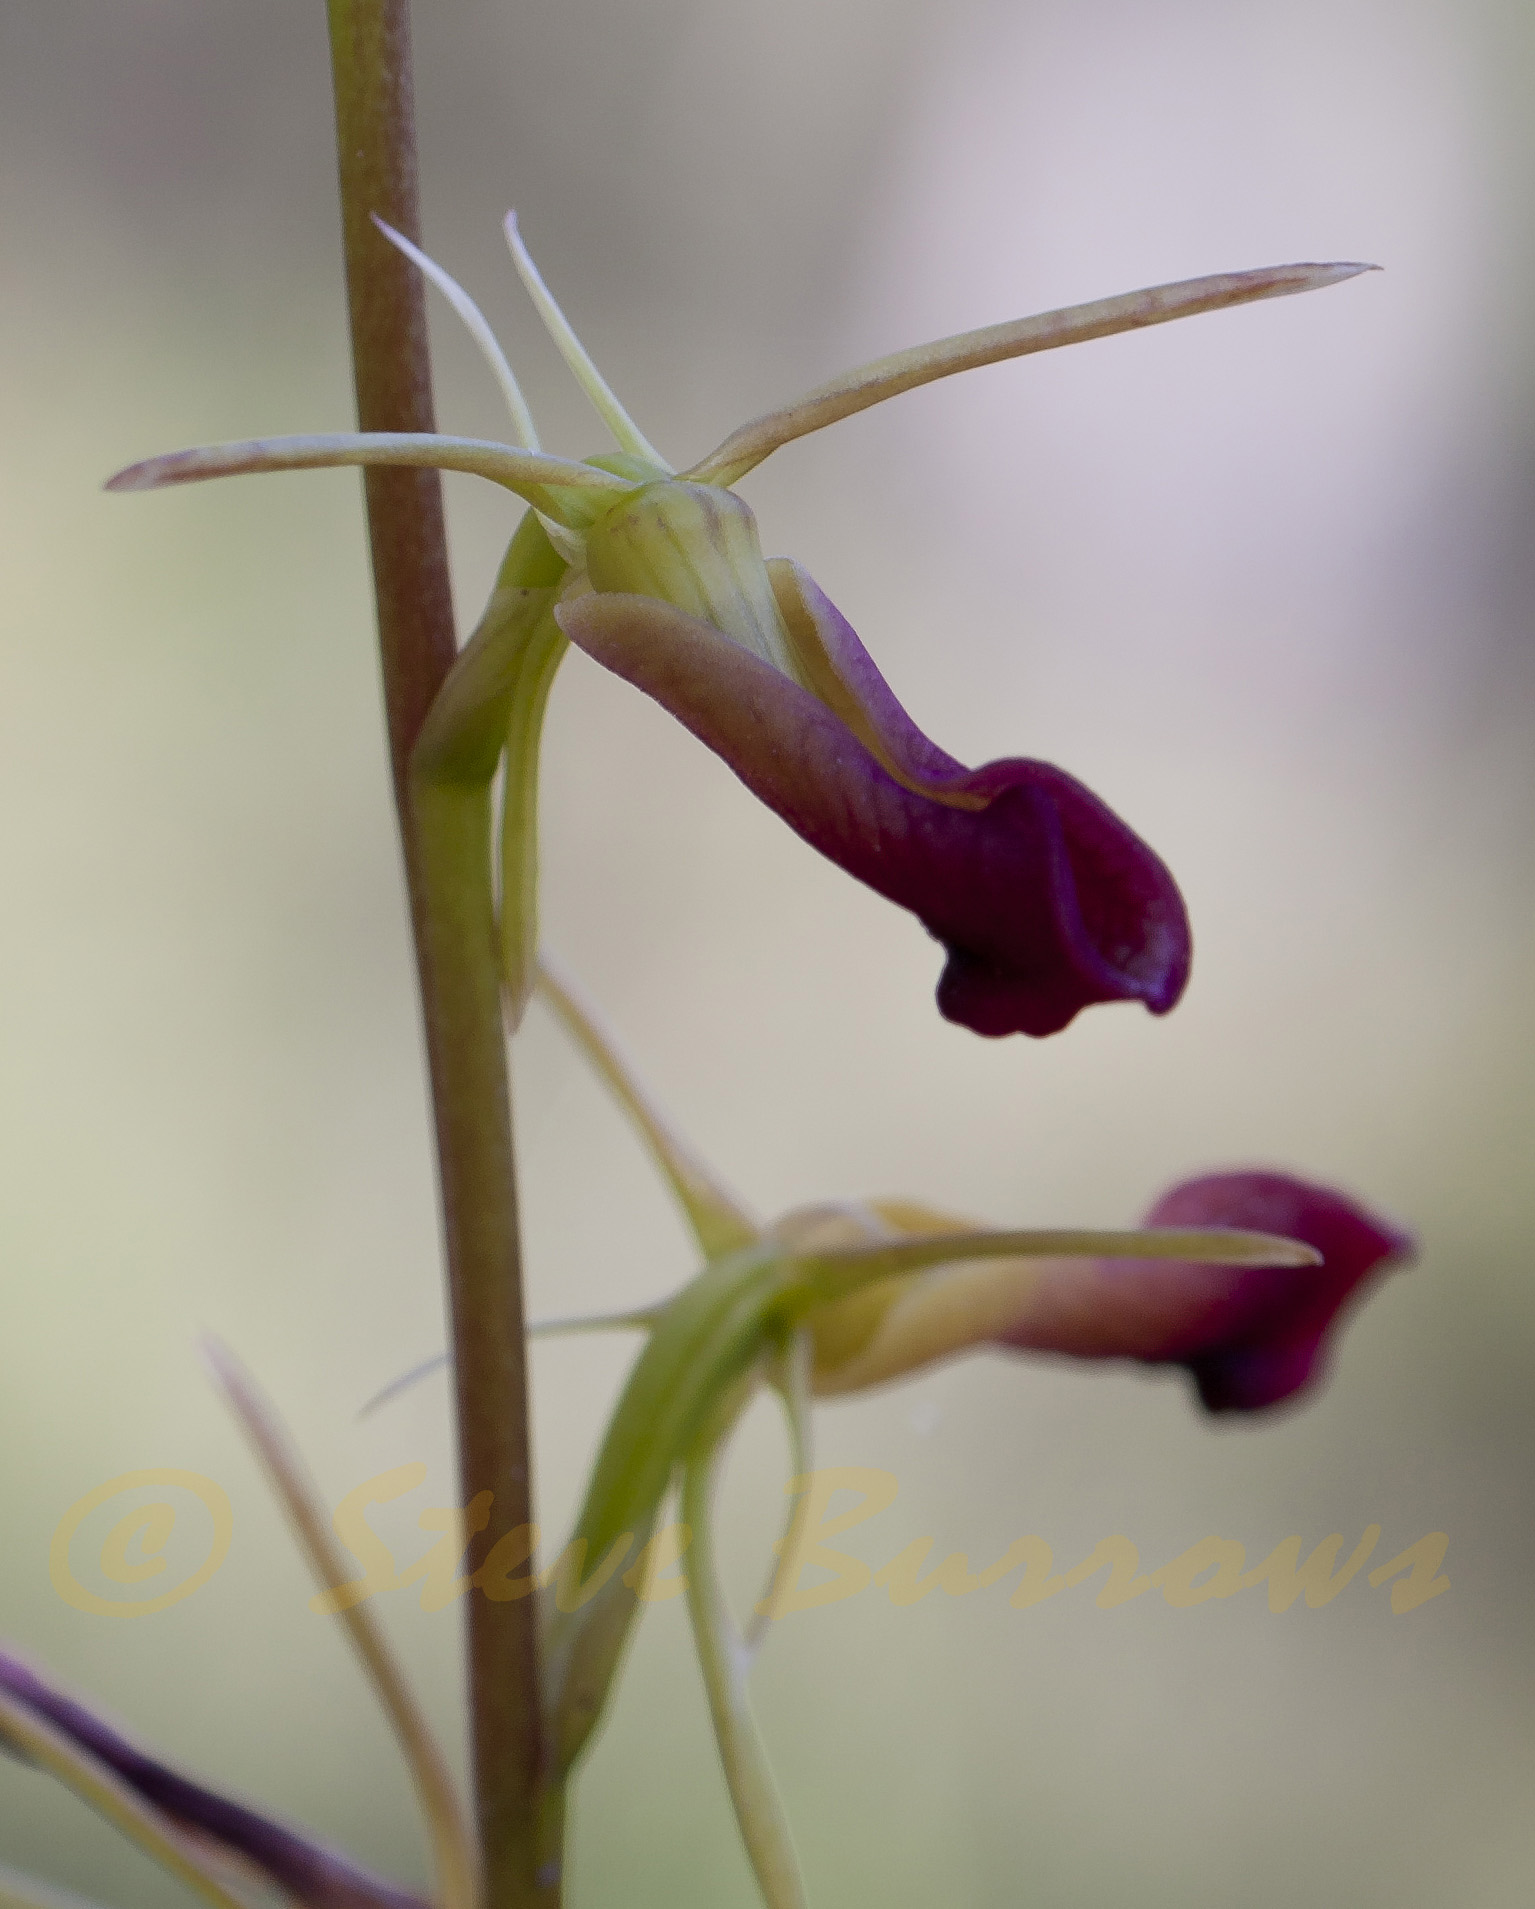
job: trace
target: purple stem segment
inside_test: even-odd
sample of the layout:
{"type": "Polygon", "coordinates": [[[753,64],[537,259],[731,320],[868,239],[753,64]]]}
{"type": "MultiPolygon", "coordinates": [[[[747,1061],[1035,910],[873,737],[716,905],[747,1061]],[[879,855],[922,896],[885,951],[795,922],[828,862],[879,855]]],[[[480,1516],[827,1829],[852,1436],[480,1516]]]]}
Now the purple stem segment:
{"type": "Polygon", "coordinates": [[[74,1741],[83,1751],[111,1769],[145,1801],[179,1827],[254,1866],[288,1896],[308,1909],[429,1909],[423,1898],[359,1867],[343,1855],[191,1779],[157,1759],[78,1702],[57,1691],[16,1658],[0,1650],[0,1688],[74,1741]]]}

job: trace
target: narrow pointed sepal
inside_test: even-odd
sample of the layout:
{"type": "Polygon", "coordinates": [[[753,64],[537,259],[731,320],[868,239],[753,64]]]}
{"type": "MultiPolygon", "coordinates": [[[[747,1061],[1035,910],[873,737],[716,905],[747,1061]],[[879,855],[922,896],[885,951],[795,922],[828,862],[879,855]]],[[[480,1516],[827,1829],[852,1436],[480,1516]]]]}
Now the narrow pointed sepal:
{"type": "Polygon", "coordinates": [[[536,982],[539,939],[538,912],[539,861],[538,806],[542,726],[555,676],[569,646],[554,618],[552,590],[537,614],[521,622],[507,705],[500,841],[501,882],[498,927],[508,1025],[514,1030],[519,1026],[536,982]]]}
{"type": "Polygon", "coordinates": [[[1268,298],[1319,289],[1379,268],[1361,262],[1294,264],[1212,276],[1163,285],[971,331],[879,359],[840,376],[802,398],[742,426],[682,476],[694,480],[730,486],[783,445],[887,399],[937,379],[1004,360],[1268,298]]]}
{"type": "Polygon", "coordinates": [[[806,1269],[814,1290],[826,1300],[806,1314],[815,1345],[814,1389],[822,1395],[860,1391],[999,1340],[1005,1340],[1053,1286],[1088,1289],[1097,1277],[1094,1261],[1135,1263],[1312,1269],[1321,1264],[1319,1251],[1305,1241],[1270,1232],[1216,1228],[1149,1227],[1125,1232],[979,1229],[949,1232],[934,1229],[940,1216],[881,1202],[883,1216],[911,1217],[913,1229],[908,1236],[822,1247],[806,1269]]]}
{"type": "Polygon", "coordinates": [[[730,1394],[758,1367],[773,1342],[773,1323],[786,1286],[783,1254],[766,1240],[714,1262],[656,1313],[650,1334],[609,1421],[572,1537],[589,1569],[609,1559],[619,1546],[619,1565],[587,1601],[550,1613],[544,1644],[546,1719],[554,1771],[563,1776],[579,1756],[600,1720],[637,1612],[640,1565],[623,1569],[636,1554],[642,1555],[655,1533],[661,1504],[698,1439],[730,1394]]]}
{"type": "Polygon", "coordinates": [[[659,471],[670,474],[671,468],[634,423],[596,366],[546,284],[522,238],[515,210],[509,210],[503,221],[503,231],[517,271],[551,339],[592,404],[624,452],[641,458],[659,471]]]}
{"type": "Polygon", "coordinates": [[[1164,1222],[1130,1230],[1084,1229],[968,1229],[951,1233],[924,1232],[905,1239],[831,1246],[806,1258],[826,1299],[876,1279],[885,1279],[965,1260],[1006,1258],[1145,1259],[1217,1263],[1224,1266],[1296,1267],[1322,1265],[1322,1253],[1304,1240],[1254,1228],[1179,1226],[1164,1222]]]}
{"type": "MultiPolygon", "coordinates": [[[[1153,851],[1081,783],[1045,762],[1013,759],[967,772],[931,744],[902,716],[903,734],[866,679],[854,700],[880,731],[873,738],[900,781],[832,706],[705,624],[649,597],[593,595],[562,604],[555,614],[574,644],[665,706],[798,834],[843,869],[918,917],[949,953],[937,1000],[944,1016],[987,1036],[1054,1034],[1090,1003],[1139,999],[1152,1013],[1166,1013],[1183,993],[1191,958],[1190,925],[1173,877],[1153,851]]],[[[899,708],[856,638],[846,629],[840,665],[852,670],[852,646],[894,710],[899,708]]]]}
{"type": "Polygon", "coordinates": [[[633,1124],[682,1209],[706,1262],[753,1245],[760,1235],[755,1220],[657,1106],[598,1013],[568,971],[546,950],[537,956],[536,979],[539,992],[633,1124]]]}
{"type": "Polygon", "coordinates": [[[115,492],[151,490],[227,476],[307,469],[351,467],[397,467],[428,468],[477,475],[502,485],[569,528],[581,530],[612,505],[632,485],[591,465],[516,449],[495,442],[426,433],[374,433],[368,432],[269,438],[198,447],[157,456],[125,468],[107,481],[105,488],[115,492]]]}

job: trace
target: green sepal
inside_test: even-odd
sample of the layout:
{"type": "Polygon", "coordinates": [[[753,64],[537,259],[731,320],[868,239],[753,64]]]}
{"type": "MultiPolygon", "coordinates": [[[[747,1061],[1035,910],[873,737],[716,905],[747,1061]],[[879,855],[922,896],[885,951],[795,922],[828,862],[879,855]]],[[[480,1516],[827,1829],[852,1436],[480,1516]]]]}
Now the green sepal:
{"type": "Polygon", "coordinates": [[[572,977],[545,949],[538,956],[537,986],[542,997],[630,1119],[685,1214],[705,1262],[710,1263],[755,1241],[761,1233],[752,1217],[662,1113],[572,977]]]}
{"type": "MultiPolygon", "coordinates": [[[[585,1542],[584,1558],[600,1562],[626,1536],[642,1547],[653,1533],[663,1501],[714,1412],[774,1340],[778,1313],[794,1282],[793,1270],[780,1245],[765,1241],[726,1256],[703,1270],[658,1316],[609,1422],[572,1540],[585,1542]]],[[[639,1604],[633,1587],[616,1574],[589,1601],[572,1612],[550,1612],[545,1649],[545,1703],[552,1752],[558,1773],[568,1772],[599,1720],[639,1604]]]]}
{"type": "Polygon", "coordinates": [[[542,722],[553,677],[568,646],[552,615],[567,566],[531,510],[522,520],[504,558],[487,608],[434,702],[413,756],[412,768],[419,785],[482,787],[488,802],[490,784],[503,752],[508,760],[503,792],[499,934],[509,1022],[516,1027],[533,986],[537,948],[537,786],[542,722]]]}
{"type": "Polygon", "coordinates": [[[1246,1229],[1153,1227],[1133,1230],[1035,1229],[983,1229],[832,1248],[801,1255],[796,1265],[801,1279],[801,1309],[834,1302],[879,1282],[947,1264],[978,1260],[1018,1258],[1147,1258],[1184,1260],[1236,1266],[1297,1267],[1321,1265],[1323,1256],[1305,1242],[1246,1229]]]}

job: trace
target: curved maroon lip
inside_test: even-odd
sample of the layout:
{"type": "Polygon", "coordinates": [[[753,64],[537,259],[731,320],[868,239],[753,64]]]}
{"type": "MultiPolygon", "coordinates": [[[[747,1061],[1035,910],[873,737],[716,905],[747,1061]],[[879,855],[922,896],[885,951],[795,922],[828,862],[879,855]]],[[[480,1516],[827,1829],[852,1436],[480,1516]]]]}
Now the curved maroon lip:
{"type": "MultiPolygon", "coordinates": [[[[1017,759],[966,771],[916,732],[859,645],[863,702],[870,676],[904,723],[903,756],[922,751],[923,787],[896,778],[837,714],[816,696],[707,625],[651,598],[596,593],[560,606],[557,617],[570,641],[664,706],[800,836],[845,871],[916,916],[949,952],[937,999],[944,1016],[985,1035],[1056,1033],[1086,1005],[1138,999],[1153,1013],[1167,1013],[1184,991],[1191,958],[1191,933],[1181,896],[1165,864],[1110,809],[1074,778],[1046,763],[1017,759]]],[[[879,729],[890,740],[891,708],[880,707],[879,729]]]]}
{"type": "Polygon", "coordinates": [[[1046,1281],[1020,1325],[1002,1341],[1016,1349],[1184,1366],[1194,1379],[1202,1404],[1212,1412],[1254,1412],[1283,1404],[1315,1386],[1325,1370],[1329,1341],[1345,1313],[1375,1278],[1411,1257],[1413,1242],[1407,1233],[1335,1189],[1267,1169],[1208,1174],[1175,1186],[1154,1205],[1142,1223],[1150,1226],[1242,1228],[1301,1240],[1322,1255],[1322,1264],[1308,1267],[1240,1267],[1169,1260],[1131,1259],[1099,1262],[1086,1276],[1078,1269],[1046,1281]]]}

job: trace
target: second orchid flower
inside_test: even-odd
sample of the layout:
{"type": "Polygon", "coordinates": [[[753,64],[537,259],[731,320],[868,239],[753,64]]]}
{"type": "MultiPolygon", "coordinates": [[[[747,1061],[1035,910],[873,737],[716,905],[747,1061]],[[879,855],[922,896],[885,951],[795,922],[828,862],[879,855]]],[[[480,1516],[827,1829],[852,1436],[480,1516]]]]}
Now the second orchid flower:
{"type": "Polygon", "coordinates": [[[662,1116],[590,1006],[545,956],[538,967],[539,991],[631,1119],[685,1214],[704,1264],[694,1279],[663,1303],[597,1319],[554,1322],[541,1331],[637,1327],[647,1338],[609,1422],[571,1542],[588,1582],[548,1613],[546,1669],[551,1752],[562,1774],[575,1762],[599,1722],[637,1612],[631,1553],[650,1544],[666,1494],[676,1488],[690,1545],[686,1575],[690,1615],[729,1788],[759,1883],[771,1909],[803,1909],[796,1862],[744,1688],[763,1626],[738,1630],[719,1582],[712,1541],[714,1483],[734,1426],[760,1386],[773,1386],[785,1401],[794,1474],[809,1474],[811,1395],[848,1395],[988,1347],[1186,1368],[1207,1410],[1249,1412],[1284,1403],[1315,1382],[1335,1320],[1375,1276],[1411,1252],[1408,1236],[1341,1193],[1278,1173],[1209,1175],[1172,1189],[1134,1231],[995,1230],[900,1199],[799,1208],[765,1227],[751,1215],[662,1116]]]}

